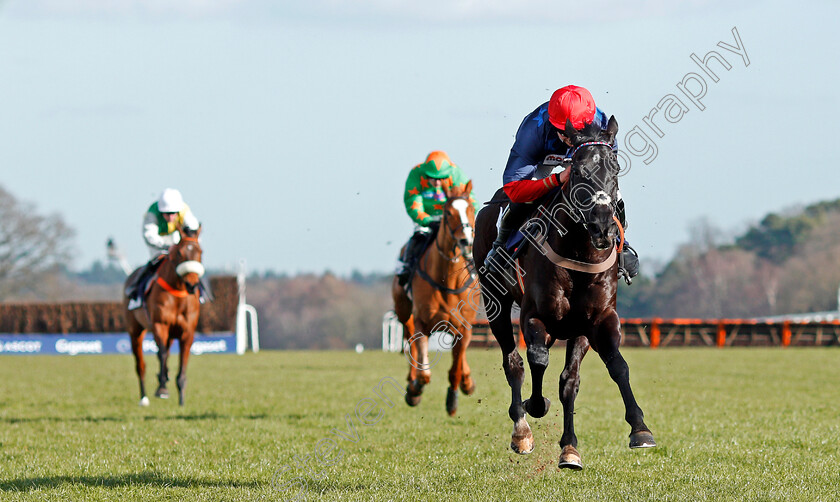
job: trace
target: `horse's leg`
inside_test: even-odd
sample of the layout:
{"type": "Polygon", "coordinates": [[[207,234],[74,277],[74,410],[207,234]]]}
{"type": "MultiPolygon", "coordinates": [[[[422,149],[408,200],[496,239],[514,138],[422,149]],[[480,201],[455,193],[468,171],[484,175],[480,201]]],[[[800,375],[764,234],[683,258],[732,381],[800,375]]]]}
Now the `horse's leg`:
{"type": "Polygon", "coordinates": [[[503,366],[511,391],[511,403],[509,409],[509,416],[514,422],[511,443],[511,449],[518,454],[527,454],[533,451],[534,441],[531,429],[525,417],[525,410],[521,400],[521,388],[524,378],[524,363],[516,348],[514,343],[512,349],[508,352],[503,347],[503,366]]]}
{"type": "Polygon", "coordinates": [[[135,360],[135,369],[138,376],[140,389],[140,406],[148,406],[150,403],[146,394],[144,381],[146,369],[143,352],[142,343],[146,332],[138,325],[129,325],[129,334],[133,353],[135,360]]]}
{"type": "Polygon", "coordinates": [[[392,282],[392,296],[394,303],[394,310],[398,320],[403,325],[403,336],[405,343],[404,352],[409,360],[409,369],[407,378],[409,389],[405,396],[406,403],[413,407],[420,403],[420,397],[411,393],[410,388],[413,382],[418,379],[418,364],[414,361],[420,361],[420,355],[417,345],[412,338],[415,332],[415,324],[412,309],[413,305],[404,288],[398,284],[398,280],[395,276],[392,282]]]}
{"type": "Polygon", "coordinates": [[[560,374],[559,385],[559,395],[563,406],[564,420],[564,428],[560,443],[562,450],[558,467],[563,468],[582,469],[582,459],[577,450],[577,439],[574,429],[574,404],[578,392],[580,380],[580,369],[582,361],[589,348],[589,340],[584,336],[579,336],[571,340],[567,341],[564,371],[560,374]]]}
{"type": "Polygon", "coordinates": [[[629,380],[629,368],[619,350],[620,338],[620,322],[617,314],[613,313],[599,326],[599,339],[604,343],[599,343],[596,347],[599,351],[599,355],[605,364],[611,377],[618,385],[625,407],[625,419],[631,427],[629,448],[637,448],[654,447],[656,444],[652,434],[644,422],[643,412],[638,405],[632,392],[629,380]]]}
{"type": "Polygon", "coordinates": [[[457,392],[459,387],[468,395],[474,392],[475,387],[474,383],[469,375],[469,368],[466,362],[466,350],[469,344],[471,333],[471,326],[462,324],[458,332],[451,334],[457,337],[452,347],[452,363],[449,373],[449,380],[450,386],[447,391],[446,404],[447,411],[450,416],[454,416],[457,412],[458,398],[457,392]]]}
{"type": "Polygon", "coordinates": [[[190,334],[183,333],[179,341],[179,346],[180,350],[179,357],[179,372],[176,380],[179,393],[179,405],[184,407],[185,401],[185,390],[187,378],[186,373],[187,366],[190,354],[191,347],[194,339],[194,333],[190,334]]]}
{"type": "MultiPolygon", "coordinates": [[[[414,319],[410,316],[403,324],[403,333],[406,344],[405,350],[409,358],[409,369],[407,379],[409,383],[417,379],[418,374],[417,365],[412,362],[419,361],[419,352],[416,344],[413,343],[412,336],[414,332],[414,319]]],[[[408,403],[413,406],[417,404],[408,403]]]]}
{"type": "Polygon", "coordinates": [[[169,352],[169,326],[162,323],[154,323],[154,336],[158,349],[158,356],[160,367],[160,371],[158,375],[159,386],[155,394],[157,398],[168,399],[169,395],[166,386],[168,379],[168,372],[167,363],[169,352]]]}
{"type": "Polygon", "coordinates": [[[529,425],[525,417],[525,411],[521,398],[521,389],[524,378],[524,363],[517,350],[518,338],[518,333],[514,333],[509,314],[510,310],[510,301],[501,309],[502,314],[495,317],[490,323],[491,329],[499,344],[503,355],[503,368],[509,385],[511,389],[511,402],[509,408],[509,415],[514,424],[510,445],[512,450],[519,454],[527,454],[532,452],[534,448],[534,439],[529,425]]]}
{"type": "Polygon", "coordinates": [[[409,381],[405,398],[407,403],[411,406],[416,406],[420,401],[423,387],[430,382],[431,373],[430,372],[428,356],[428,335],[425,329],[425,324],[418,322],[415,318],[415,326],[417,326],[417,332],[412,335],[410,339],[410,354],[411,358],[409,362],[415,372],[416,377],[409,381]]]}
{"type": "Polygon", "coordinates": [[[462,344],[461,355],[462,377],[460,383],[460,388],[463,393],[467,395],[471,395],[474,393],[476,385],[471,376],[471,370],[467,362],[466,355],[469,344],[471,342],[472,330],[472,326],[467,326],[462,330],[463,335],[461,339],[458,343],[462,344]]]}
{"type": "Polygon", "coordinates": [[[549,346],[551,339],[543,322],[535,317],[529,317],[525,323],[524,337],[527,348],[527,358],[532,377],[532,392],[530,398],[525,401],[523,405],[528,414],[536,418],[540,418],[546,415],[550,406],[550,401],[543,396],[542,388],[544,374],[549,363],[549,346]]]}

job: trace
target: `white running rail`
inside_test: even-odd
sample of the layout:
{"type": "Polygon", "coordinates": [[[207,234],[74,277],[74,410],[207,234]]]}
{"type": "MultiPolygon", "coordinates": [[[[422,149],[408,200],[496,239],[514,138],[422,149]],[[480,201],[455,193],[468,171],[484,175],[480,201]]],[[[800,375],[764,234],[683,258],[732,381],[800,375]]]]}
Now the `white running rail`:
{"type": "Polygon", "coordinates": [[[382,350],[388,352],[403,352],[403,326],[398,320],[394,311],[389,311],[384,314],[382,322],[382,350]]]}
{"type": "Polygon", "coordinates": [[[237,307],[236,322],[236,346],[237,354],[241,355],[246,352],[249,332],[250,333],[251,349],[254,353],[259,352],[259,332],[257,314],[256,309],[252,306],[247,304],[245,300],[245,259],[240,262],[240,270],[237,276],[239,295],[239,303],[237,307]]]}

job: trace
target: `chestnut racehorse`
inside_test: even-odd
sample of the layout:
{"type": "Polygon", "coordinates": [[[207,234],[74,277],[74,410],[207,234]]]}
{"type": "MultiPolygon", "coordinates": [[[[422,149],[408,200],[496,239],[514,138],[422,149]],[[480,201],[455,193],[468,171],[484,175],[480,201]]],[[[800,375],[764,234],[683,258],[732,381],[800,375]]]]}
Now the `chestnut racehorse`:
{"type": "Polygon", "coordinates": [[[596,124],[578,132],[568,124],[564,132],[574,145],[571,154],[570,178],[561,192],[547,195],[542,209],[522,229],[530,237],[518,252],[517,263],[501,249],[495,257],[506,255],[506,266],[491,268],[483,265],[496,234],[499,206],[485,206],[477,217],[476,257],[479,270],[485,309],[499,314],[490,317],[490,327],[503,353],[503,366],[511,392],[509,416],[515,422],[510,447],[518,454],[528,454],[534,449],[534,439],[525,414],[538,418],[546,416],[550,403],[542,394],[543,377],[549,362],[549,349],[556,340],[566,340],[565,366],[560,376],[559,387],[564,419],[559,468],[582,469],[574,427],[574,404],[579,387],[581,362],[590,347],[598,353],[619,390],[625,409],[625,419],[631,427],[629,446],[633,448],[653,447],[655,442],[631,390],[628,366],[620,352],[621,329],[616,307],[617,280],[616,239],[620,232],[614,205],[618,199],[618,160],[612,149],[619,126],[612,116],[604,132],[596,124]],[[523,331],[532,381],[530,398],[523,401],[521,395],[524,373],[523,361],[517,350],[518,335],[513,332],[510,314],[513,301],[521,306],[520,325],[523,331]]]}
{"type": "Polygon", "coordinates": [[[165,399],[169,397],[166,385],[168,378],[167,360],[173,340],[179,339],[180,363],[177,384],[179,392],[179,404],[183,407],[185,399],[186,370],[198,320],[200,307],[198,286],[200,277],[205,273],[201,262],[202,250],[198,241],[200,230],[193,232],[182,229],[179,243],[171,247],[158,268],[152,284],[145,298],[145,306],[131,311],[127,309],[128,298],[125,299],[129,333],[140,386],[140,406],[148,406],[149,402],[144,386],[145,366],[143,351],[143,338],[147,332],[151,332],[157,345],[160,368],[156,397],[165,399]]]}
{"type": "Polygon", "coordinates": [[[429,362],[428,337],[434,332],[447,332],[446,340],[441,339],[443,344],[452,350],[452,363],[449,373],[449,387],[446,400],[446,410],[453,417],[457,410],[458,387],[467,395],[474,393],[475,387],[466,358],[466,350],[470,342],[475,314],[474,306],[479,300],[472,250],[475,220],[475,210],[469,199],[472,188],[471,180],[462,188],[443,187],[447,196],[437,234],[420,259],[410,284],[412,299],[394,277],[392,289],[396,315],[403,326],[404,337],[408,344],[409,369],[406,401],[411,407],[420,403],[423,387],[430,382],[431,370],[441,354],[436,352],[434,361],[429,362]]]}

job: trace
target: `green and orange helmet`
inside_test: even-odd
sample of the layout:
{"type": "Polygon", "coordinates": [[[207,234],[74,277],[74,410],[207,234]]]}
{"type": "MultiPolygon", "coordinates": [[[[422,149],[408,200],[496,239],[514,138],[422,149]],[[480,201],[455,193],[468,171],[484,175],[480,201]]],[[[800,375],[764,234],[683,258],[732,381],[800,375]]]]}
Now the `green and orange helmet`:
{"type": "Polygon", "coordinates": [[[424,176],[428,178],[445,179],[451,176],[455,165],[453,164],[446,153],[442,151],[434,151],[429,153],[424,163],[420,165],[421,173],[424,176]]]}

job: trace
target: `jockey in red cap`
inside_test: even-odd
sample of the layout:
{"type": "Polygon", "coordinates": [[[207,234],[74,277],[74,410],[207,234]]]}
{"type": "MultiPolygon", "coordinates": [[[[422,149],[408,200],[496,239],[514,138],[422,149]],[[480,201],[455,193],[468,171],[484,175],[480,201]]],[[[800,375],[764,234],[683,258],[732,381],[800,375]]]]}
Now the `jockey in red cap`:
{"type": "MultiPolygon", "coordinates": [[[[562,159],[571,153],[571,141],[563,133],[567,119],[576,130],[594,122],[605,130],[609,119],[596,105],[590,92],[581,86],[569,85],[555,91],[548,102],[544,103],[524,118],[517,132],[503,176],[503,189],[511,201],[502,219],[497,237],[485,261],[494,267],[494,258],[498,248],[505,245],[513,229],[518,228],[533,208],[530,203],[567,181],[570,173],[568,169],[556,174],[550,174],[551,169],[561,163],[562,159]]],[[[624,267],[621,271],[631,278],[638,274],[638,258],[629,246],[625,245],[622,258],[624,267]]],[[[624,205],[619,193],[617,212],[622,226],[626,228],[624,205]]]]}

